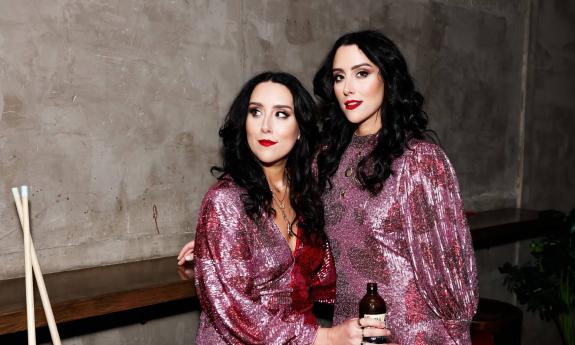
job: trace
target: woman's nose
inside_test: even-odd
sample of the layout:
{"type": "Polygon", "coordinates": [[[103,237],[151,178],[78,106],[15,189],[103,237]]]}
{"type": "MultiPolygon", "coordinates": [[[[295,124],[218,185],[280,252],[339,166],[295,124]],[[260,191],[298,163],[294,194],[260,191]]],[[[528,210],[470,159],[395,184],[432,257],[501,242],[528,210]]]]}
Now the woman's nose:
{"type": "Polygon", "coordinates": [[[343,90],[344,96],[347,96],[354,93],[354,86],[352,81],[348,79],[345,79],[344,82],[344,86],[343,90]]]}
{"type": "Polygon", "coordinates": [[[271,116],[268,116],[267,114],[263,116],[261,124],[261,130],[263,133],[267,133],[271,132],[271,116]]]}

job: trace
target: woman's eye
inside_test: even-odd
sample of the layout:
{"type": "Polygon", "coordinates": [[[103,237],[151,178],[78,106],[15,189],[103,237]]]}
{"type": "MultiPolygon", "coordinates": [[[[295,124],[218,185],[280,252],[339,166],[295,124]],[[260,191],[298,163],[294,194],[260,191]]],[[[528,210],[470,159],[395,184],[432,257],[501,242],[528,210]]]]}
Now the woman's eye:
{"type": "Polygon", "coordinates": [[[366,71],[360,71],[357,73],[357,77],[362,78],[364,78],[368,76],[370,74],[366,71]]]}
{"type": "Polygon", "coordinates": [[[250,107],[249,112],[252,116],[257,116],[261,115],[261,111],[257,108],[251,108],[250,107]]]}
{"type": "Polygon", "coordinates": [[[344,79],[343,76],[344,75],[338,74],[340,75],[335,75],[333,76],[334,82],[338,82],[344,79]]]}
{"type": "Polygon", "coordinates": [[[289,114],[287,112],[279,111],[275,115],[279,118],[285,118],[289,117],[289,114]]]}

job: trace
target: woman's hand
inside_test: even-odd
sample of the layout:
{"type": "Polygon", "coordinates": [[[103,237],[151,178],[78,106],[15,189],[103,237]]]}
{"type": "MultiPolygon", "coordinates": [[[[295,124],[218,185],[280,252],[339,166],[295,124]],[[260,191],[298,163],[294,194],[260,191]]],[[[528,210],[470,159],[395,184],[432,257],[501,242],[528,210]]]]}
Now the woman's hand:
{"type": "Polygon", "coordinates": [[[177,259],[178,261],[178,265],[183,265],[187,262],[189,262],[193,260],[194,240],[192,240],[183,247],[178,255],[177,259]]]}
{"type": "Polygon", "coordinates": [[[391,334],[389,330],[385,328],[383,323],[374,319],[368,318],[352,318],[335,327],[329,328],[319,328],[317,336],[314,345],[358,345],[362,344],[363,337],[374,336],[388,336],[391,334]]]}

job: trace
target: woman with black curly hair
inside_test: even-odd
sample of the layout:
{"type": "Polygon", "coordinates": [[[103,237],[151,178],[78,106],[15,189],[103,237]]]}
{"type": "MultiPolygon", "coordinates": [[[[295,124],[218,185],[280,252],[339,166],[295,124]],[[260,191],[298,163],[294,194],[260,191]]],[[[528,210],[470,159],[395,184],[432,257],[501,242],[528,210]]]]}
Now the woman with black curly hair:
{"type": "Polygon", "coordinates": [[[469,326],[477,305],[477,285],[474,253],[454,170],[444,152],[430,140],[427,114],[422,110],[423,96],[416,90],[404,58],[394,43],[379,31],[363,31],[344,35],[337,40],[314,79],[314,91],[320,101],[322,118],[321,125],[323,142],[317,157],[317,172],[325,206],[325,230],[332,248],[336,265],[337,282],[334,324],[356,315],[358,303],[364,294],[367,282],[377,282],[388,309],[386,324],[392,334],[391,339],[402,345],[421,344],[470,344],[469,326]]]}
{"type": "Polygon", "coordinates": [[[316,109],[312,98],[296,78],[286,73],[267,72],[258,75],[246,83],[232,104],[219,133],[223,141],[223,165],[212,169],[220,173],[218,180],[207,192],[201,204],[196,231],[194,255],[194,269],[196,290],[202,307],[196,344],[360,344],[363,335],[388,335],[389,331],[379,328],[364,330],[357,324],[382,327],[381,323],[374,320],[351,319],[334,328],[319,328],[312,312],[313,301],[333,302],[335,275],[334,266],[328,243],[323,231],[324,217],[320,191],[312,176],[312,158],[318,136],[316,124],[316,109]]]}

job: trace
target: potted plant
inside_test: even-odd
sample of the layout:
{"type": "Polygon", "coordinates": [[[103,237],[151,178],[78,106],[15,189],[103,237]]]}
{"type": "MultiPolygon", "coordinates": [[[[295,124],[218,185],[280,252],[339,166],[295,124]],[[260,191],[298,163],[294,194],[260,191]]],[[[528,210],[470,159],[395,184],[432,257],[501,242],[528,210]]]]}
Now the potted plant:
{"type": "Polygon", "coordinates": [[[561,226],[555,231],[551,231],[546,237],[533,241],[530,245],[531,260],[520,266],[506,263],[499,269],[501,273],[505,274],[504,285],[517,296],[519,303],[527,306],[528,311],[538,312],[541,319],[548,321],[553,321],[558,328],[564,345],[575,345],[575,210],[572,210],[568,216],[556,211],[562,219],[561,226]]]}

